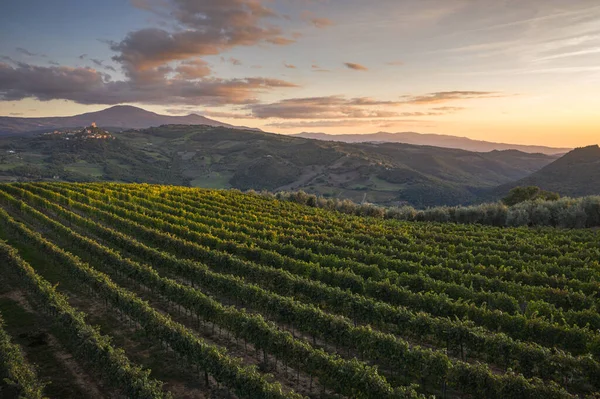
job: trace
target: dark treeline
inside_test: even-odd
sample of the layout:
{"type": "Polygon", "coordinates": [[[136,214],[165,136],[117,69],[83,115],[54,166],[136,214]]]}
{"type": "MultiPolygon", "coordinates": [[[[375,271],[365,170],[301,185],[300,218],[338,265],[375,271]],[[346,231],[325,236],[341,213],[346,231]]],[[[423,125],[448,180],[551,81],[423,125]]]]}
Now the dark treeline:
{"type": "Polygon", "coordinates": [[[289,201],[320,208],[338,211],[343,213],[364,216],[412,221],[449,222],[467,224],[478,224],[515,227],[520,226],[547,226],[565,228],[577,228],[596,227],[600,226],[600,196],[590,196],[578,198],[553,198],[549,199],[538,197],[509,206],[502,202],[489,203],[469,206],[441,206],[420,210],[411,206],[391,207],[384,207],[372,204],[358,204],[346,199],[337,199],[325,198],[300,191],[296,192],[283,192],[273,193],[263,192],[259,194],[285,201],[289,201]]]}

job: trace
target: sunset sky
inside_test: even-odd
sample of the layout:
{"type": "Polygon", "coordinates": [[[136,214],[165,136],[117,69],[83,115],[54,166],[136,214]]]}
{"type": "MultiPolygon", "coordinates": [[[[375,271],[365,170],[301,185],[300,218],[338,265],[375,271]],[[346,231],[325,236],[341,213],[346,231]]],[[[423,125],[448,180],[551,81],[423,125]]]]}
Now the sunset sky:
{"type": "Polygon", "coordinates": [[[156,112],[175,115],[198,113],[230,124],[251,126],[282,133],[302,132],[355,133],[414,131],[457,135],[492,141],[572,147],[600,143],[600,3],[596,0],[108,0],[100,1],[75,0],[4,0],[0,17],[0,116],[58,116],[94,111],[118,104],[131,104],[156,112]]]}

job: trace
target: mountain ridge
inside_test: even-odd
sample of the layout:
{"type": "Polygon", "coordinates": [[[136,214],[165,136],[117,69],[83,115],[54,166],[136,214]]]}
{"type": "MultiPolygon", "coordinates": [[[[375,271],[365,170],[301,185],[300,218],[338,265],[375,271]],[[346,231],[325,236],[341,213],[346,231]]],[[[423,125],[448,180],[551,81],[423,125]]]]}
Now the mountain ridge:
{"type": "Polygon", "coordinates": [[[417,145],[426,145],[444,148],[456,148],[476,152],[489,152],[495,150],[517,150],[530,153],[542,153],[548,155],[554,155],[568,153],[572,148],[561,148],[533,145],[510,144],[471,139],[466,137],[429,133],[405,132],[390,133],[388,132],[382,132],[362,134],[334,134],[302,132],[290,136],[330,141],[337,141],[350,143],[371,142],[403,143],[417,145]]]}
{"type": "Polygon", "coordinates": [[[0,117],[0,135],[14,135],[47,130],[88,126],[93,122],[105,127],[115,129],[143,129],[163,125],[179,124],[184,125],[204,125],[256,130],[242,126],[235,126],[211,119],[194,113],[182,116],[163,115],[132,106],[126,105],[117,105],[103,110],[85,113],[72,116],[60,117],[23,118],[19,117],[0,117]]]}
{"type": "MultiPolygon", "coordinates": [[[[195,113],[182,116],[163,115],[137,107],[128,105],[118,105],[101,110],[70,116],[33,118],[6,116],[0,116],[0,135],[14,135],[43,132],[55,129],[83,127],[95,122],[99,125],[113,130],[142,129],[164,125],[201,125],[216,126],[258,131],[259,129],[242,126],[236,126],[211,119],[195,113]]],[[[383,142],[388,143],[400,143],[418,145],[425,145],[443,148],[453,148],[476,152],[489,152],[495,150],[517,150],[529,153],[542,153],[548,155],[563,154],[569,152],[571,148],[560,148],[532,145],[509,144],[476,140],[465,137],[428,133],[406,132],[390,133],[384,132],[361,134],[347,134],[335,135],[331,134],[302,132],[288,136],[330,141],[353,143],[383,142]]]]}

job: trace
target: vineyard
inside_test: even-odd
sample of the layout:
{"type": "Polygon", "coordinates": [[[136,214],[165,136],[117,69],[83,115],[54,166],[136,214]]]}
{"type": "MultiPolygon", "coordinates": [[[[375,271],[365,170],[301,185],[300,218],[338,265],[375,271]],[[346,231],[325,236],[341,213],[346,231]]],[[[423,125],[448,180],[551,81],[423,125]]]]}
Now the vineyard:
{"type": "Polygon", "coordinates": [[[525,399],[600,398],[600,235],[592,229],[511,228],[445,223],[407,222],[349,215],[253,194],[152,185],[41,183],[0,184],[0,397],[7,398],[465,398],[525,399]]]}

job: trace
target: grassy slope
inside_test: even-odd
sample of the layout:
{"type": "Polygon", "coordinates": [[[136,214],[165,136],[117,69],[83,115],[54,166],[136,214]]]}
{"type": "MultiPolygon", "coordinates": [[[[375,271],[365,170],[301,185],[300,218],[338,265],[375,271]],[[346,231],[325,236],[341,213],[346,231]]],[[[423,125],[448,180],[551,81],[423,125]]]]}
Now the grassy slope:
{"type": "Polygon", "coordinates": [[[528,186],[532,185],[541,187],[543,189],[559,193],[564,196],[578,197],[583,196],[600,194],[600,148],[596,145],[582,148],[578,148],[574,150],[538,171],[520,180],[502,185],[490,191],[488,195],[491,199],[501,197],[507,194],[510,189],[517,186],[528,186]]]}

